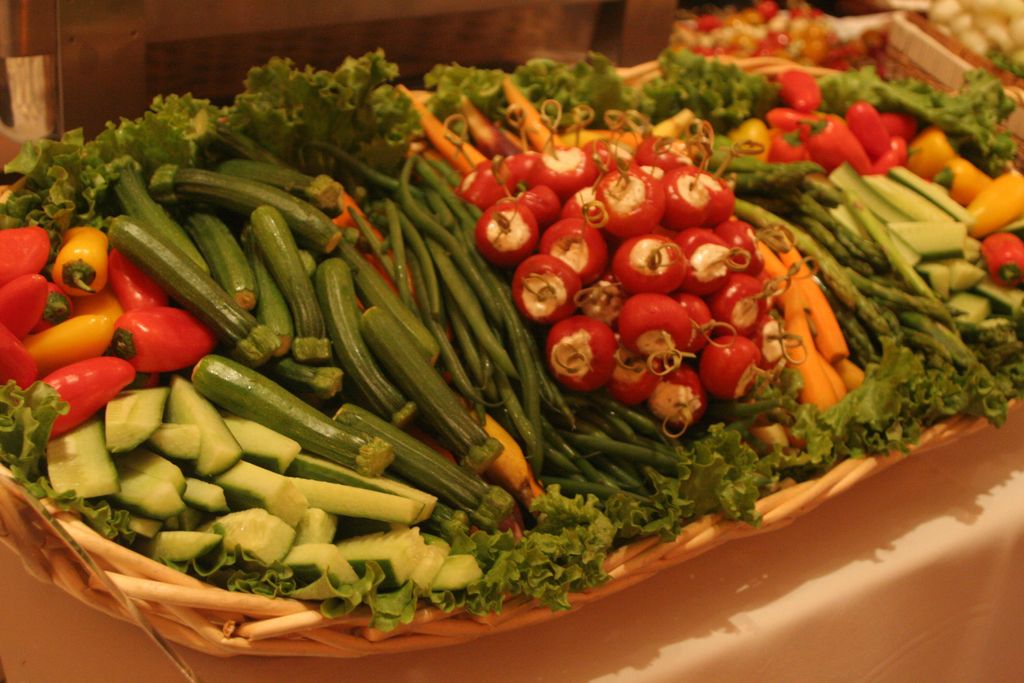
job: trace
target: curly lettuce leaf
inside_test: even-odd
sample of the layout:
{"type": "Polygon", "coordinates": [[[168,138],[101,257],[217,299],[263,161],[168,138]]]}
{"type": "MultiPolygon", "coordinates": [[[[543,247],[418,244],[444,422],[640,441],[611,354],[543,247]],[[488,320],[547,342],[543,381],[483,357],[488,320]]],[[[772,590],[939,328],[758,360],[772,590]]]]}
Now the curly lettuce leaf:
{"type": "Polygon", "coordinates": [[[643,110],[640,92],[626,85],[616,71],[615,66],[606,56],[596,52],[589,52],[585,61],[569,64],[543,58],[537,58],[529,60],[515,69],[512,79],[521,91],[532,101],[538,104],[547,99],[559,101],[563,111],[563,124],[571,123],[570,113],[574,106],[585,104],[591,106],[595,113],[595,128],[604,127],[603,120],[604,114],[609,110],[643,110]]]}
{"type": "Polygon", "coordinates": [[[385,170],[394,170],[400,162],[412,137],[419,129],[418,119],[408,99],[389,84],[398,77],[398,66],[386,60],[381,50],[356,58],[348,57],[335,71],[317,70],[310,66],[300,69],[289,59],[273,58],[265,65],[250,70],[245,82],[246,90],[237,96],[227,118],[230,124],[268,149],[277,156],[313,174],[330,173],[334,165],[329,159],[307,148],[307,143],[314,141],[328,143],[355,154],[385,170]]]}
{"type": "Polygon", "coordinates": [[[923,124],[937,126],[945,132],[958,152],[991,175],[999,174],[1016,154],[1016,146],[1011,135],[998,130],[998,124],[1014,111],[1014,103],[1005,93],[1001,82],[993,75],[981,69],[966,72],[964,85],[957,93],[947,94],[915,79],[883,80],[871,66],[857,70],[837,73],[819,79],[823,96],[822,110],[842,115],[856,100],[865,100],[884,112],[904,112],[913,115],[923,124]]]}
{"type": "Polygon", "coordinates": [[[692,110],[697,117],[708,120],[718,132],[726,133],[748,118],[761,116],[775,104],[778,88],[763,76],[747,74],[735,66],[713,59],[708,59],[685,50],[666,49],[659,57],[661,75],[645,84],[642,91],[645,102],[645,110],[655,122],[665,119],[685,108],[692,110]]]}
{"type": "Polygon", "coordinates": [[[500,120],[507,104],[502,87],[502,82],[506,74],[498,69],[486,69],[453,64],[437,64],[424,77],[424,85],[433,92],[428,104],[435,115],[442,120],[460,111],[461,99],[464,95],[482,112],[492,120],[500,120]]]}

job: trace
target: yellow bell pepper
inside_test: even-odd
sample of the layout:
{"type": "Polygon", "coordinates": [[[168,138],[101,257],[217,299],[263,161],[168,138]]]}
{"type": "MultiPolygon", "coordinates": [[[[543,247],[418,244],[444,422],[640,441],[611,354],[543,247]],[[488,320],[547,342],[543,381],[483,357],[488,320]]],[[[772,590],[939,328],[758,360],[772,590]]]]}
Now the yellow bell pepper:
{"type": "Polygon", "coordinates": [[[642,141],[642,136],[634,132],[628,131],[614,131],[606,129],[584,129],[577,132],[571,132],[560,134],[558,138],[561,144],[566,147],[577,146],[577,138],[579,147],[591,142],[602,140],[619,144],[631,150],[635,149],[642,141]]]}
{"type": "Polygon", "coordinates": [[[1024,213],[1024,176],[1016,171],[1010,171],[1000,176],[980,192],[967,207],[968,211],[975,216],[975,223],[970,229],[970,236],[980,239],[1004,227],[1024,213]]]}
{"type": "Polygon", "coordinates": [[[933,126],[926,129],[911,142],[908,149],[908,155],[907,168],[922,178],[930,180],[950,162],[957,155],[944,132],[937,127],[933,126]]]}
{"type": "Polygon", "coordinates": [[[762,151],[751,156],[766,162],[771,144],[771,135],[765,122],[757,118],[752,118],[743,122],[737,127],[728,133],[728,138],[735,144],[748,143],[753,143],[760,146],[762,151]]]}
{"type": "Polygon", "coordinates": [[[949,172],[948,185],[951,197],[960,204],[964,206],[968,206],[978,194],[994,181],[993,179],[962,157],[957,157],[950,161],[935,179],[949,172]]]}
{"type": "Polygon", "coordinates": [[[100,356],[106,351],[109,346],[115,331],[115,319],[104,315],[86,315],[73,317],[40,333],[27,336],[23,342],[24,347],[37,363],[40,378],[71,363],[100,356]]]}
{"type": "Polygon", "coordinates": [[[107,279],[108,242],[106,234],[98,229],[89,227],[70,228],[65,234],[64,243],[56,257],[53,268],[53,281],[70,296],[77,297],[89,296],[103,289],[107,279]]]}
{"type": "Polygon", "coordinates": [[[651,131],[651,135],[658,137],[678,138],[689,132],[690,126],[697,120],[693,112],[688,109],[683,109],[675,115],[656,124],[651,131]]]}
{"type": "Polygon", "coordinates": [[[490,415],[486,415],[483,427],[486,433],[500,442],[503,447],[502,451],[486,470],[487,477],[512,493],[519,501],[528,506],[533,499],[543,493],[543,489],[536,480],[531,468],[525,457],[521,448],[516,440],[497,422],[490,415]]]}
{"type": "Polygon", "coordinates": [[[90,297],[79,297],[74,304],[74,315],[100,315],[109,317],[116,321],[124,312],[122,307],[111,287],[107,287],[90,297]]]}

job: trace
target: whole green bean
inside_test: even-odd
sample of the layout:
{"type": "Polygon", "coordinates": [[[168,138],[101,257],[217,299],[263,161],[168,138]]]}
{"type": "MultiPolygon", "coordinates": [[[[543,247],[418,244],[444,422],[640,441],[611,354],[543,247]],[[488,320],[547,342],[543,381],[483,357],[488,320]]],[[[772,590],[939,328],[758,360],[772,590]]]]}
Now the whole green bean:
{"type": "Polygon", "coordinates": [[[441,297],[439,284],[432,257],[422,236],[405,214],[400,212],[399,220],[404,236],[407,240],[416,259],[423,278],[431,315],[440,315],[441,307],[441,297]]]}
{"type": "Polygon", "coordinates": [[[495,381],[504,410],[510,417],[515,430],[526,447],[524,454],[534,472],[542,472],[544,463],[544,446],[543,435],[539,429],[539,418],[536,424],[525,412],[507,377],[499,371],[495,376],[495,381]]]}
{"type": "Polygon", "coordinates": [[[400,298],[407,307],[414,309],[416,305],[409,286],[409,277],[403,232],[397,208],[391,200],[385,200],[384,204],[388,227],[388,233],[392,248],[394,269],[393,279],[398,290],[400,298]]]}

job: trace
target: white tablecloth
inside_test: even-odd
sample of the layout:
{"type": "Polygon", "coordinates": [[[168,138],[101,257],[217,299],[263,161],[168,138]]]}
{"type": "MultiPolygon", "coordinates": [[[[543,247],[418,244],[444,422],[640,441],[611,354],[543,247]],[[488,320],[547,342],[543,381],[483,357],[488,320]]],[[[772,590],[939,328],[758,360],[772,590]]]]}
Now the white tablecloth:
{"type": "MultiPolygon", "coordinates": [[[[217,658],[182,650],[186,659],[204,681],[388,681],[415,683],[434,681],[648,682],[663,681],[1024,681],[1024,649],[1018,636],[1024,621],[1024,413],[1019,411],[1002,430],[988,430],[898,464],[778,531],[729,543],[634,587],[552,622],[439,650],[350,660],[217,658]]],[[[168,660],[134,627],[91,610],[59,590],[30,578],[10,550],[0,545],[0,660],[10,683],[181,681],[168,660]]]]}

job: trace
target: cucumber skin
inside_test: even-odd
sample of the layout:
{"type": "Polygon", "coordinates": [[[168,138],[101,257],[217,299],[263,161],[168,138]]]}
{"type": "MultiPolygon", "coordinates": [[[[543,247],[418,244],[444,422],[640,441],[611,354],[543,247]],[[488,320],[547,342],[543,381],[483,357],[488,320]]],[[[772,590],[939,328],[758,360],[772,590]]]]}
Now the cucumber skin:
{"type": "Polygon", "coordinates": [[[222,356],[208,355],[198,362],[192,371],[192,380],[198,391],[214,404],[238,416],[264,424],[274,425],[276,430],[300,443],[304,449],[362,472],[361,450],[368,449],[374,451],[371,471],[377,475],[390,464],[394,454],[389,443],[384,449],[379,447],[383,442],[346,429],[269,379],[238,363],[222,356]]]}
{"type": "Polygon", "coordinates": [[[264,364],[278,347],[280,340],[273,330],[259,324],[253,316],[242,308],[205,272],[199,269],[183,252],[165,241],[141,224],[125,216],[112,219],[108,231],[108,236],[111,246],[119,250],[155,281],[177,301],[209,327],[220,340],[231,348],[232,355],[240,361],[254,367],[264,364]]]}

